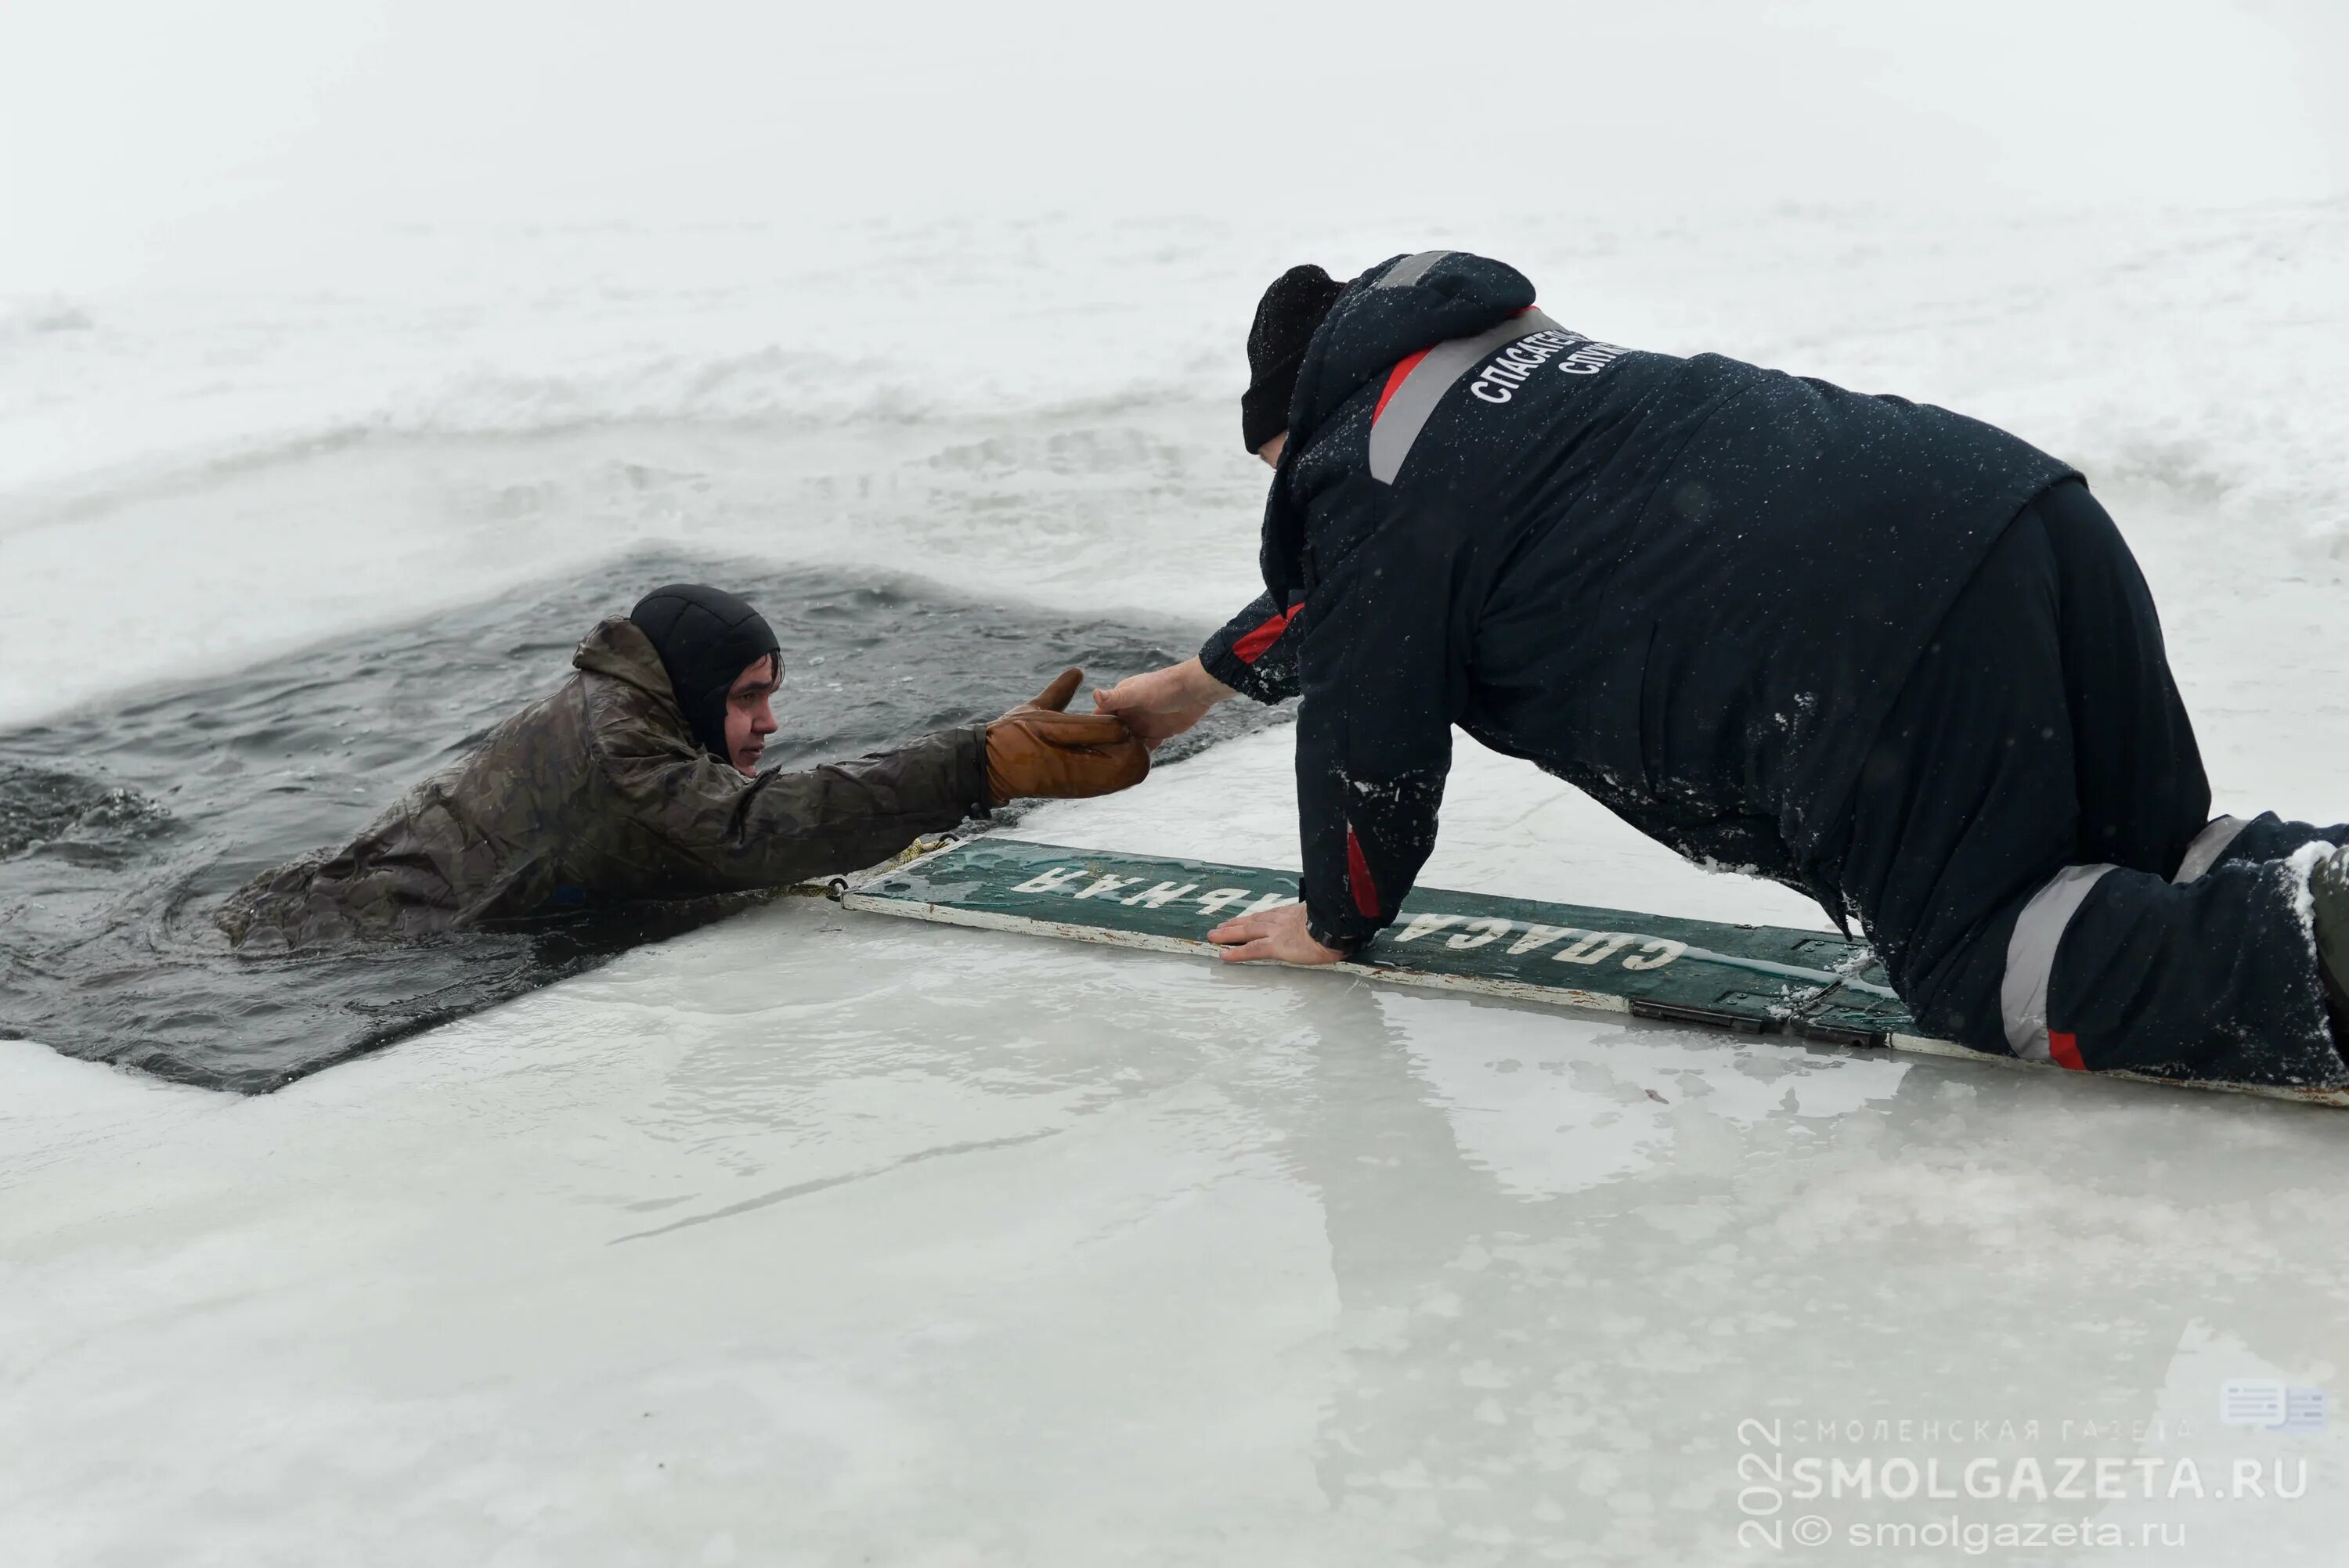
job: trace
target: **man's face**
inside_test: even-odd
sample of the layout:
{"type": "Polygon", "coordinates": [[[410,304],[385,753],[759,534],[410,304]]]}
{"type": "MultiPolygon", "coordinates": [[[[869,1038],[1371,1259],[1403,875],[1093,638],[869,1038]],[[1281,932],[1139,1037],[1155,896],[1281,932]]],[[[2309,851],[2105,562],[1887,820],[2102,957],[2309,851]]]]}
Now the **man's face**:
{"type": "Polygon", "coordinates": [[[750,663],[728,689],[725,716],[725,740],[730,762],[744,775],[754,774],[767,738],[779,728],[771,708],[771,699],[780,687],[780,656],[769,655],[750,663]]]}

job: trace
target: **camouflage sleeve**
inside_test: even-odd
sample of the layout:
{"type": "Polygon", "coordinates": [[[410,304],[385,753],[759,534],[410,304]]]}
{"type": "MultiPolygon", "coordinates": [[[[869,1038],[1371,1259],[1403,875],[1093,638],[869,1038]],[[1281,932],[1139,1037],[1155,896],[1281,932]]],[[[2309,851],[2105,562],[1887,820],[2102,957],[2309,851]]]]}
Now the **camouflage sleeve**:
{"type": "Polygon", "coordinates": [[[987,810],[984,726],[934,733],[898,749],[793,772],[769,772],[749,781],[713,758],[613,758],[609,771],[634,814],[673,850],[698,892],[745,890],[782,885],[869,867],[899,851],[923,833],[943,830],[987,810]]]}

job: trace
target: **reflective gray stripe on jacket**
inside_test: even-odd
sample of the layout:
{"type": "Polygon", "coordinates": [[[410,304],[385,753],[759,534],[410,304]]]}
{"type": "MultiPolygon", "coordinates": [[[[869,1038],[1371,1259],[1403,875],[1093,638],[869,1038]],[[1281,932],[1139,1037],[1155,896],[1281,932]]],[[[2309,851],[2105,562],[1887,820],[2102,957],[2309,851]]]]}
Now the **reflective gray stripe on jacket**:
{"type": "Polygon", "coordinates": [[[1373,480],[1391,484],[1438,405],[1463,376],[1513,343],[1542,334],[1556,335],[1559,349],[1588,340],[1564,331],[1537,309],[1530,309],[1485,332],[1439,344],[1397,367],[1401,377],[1390,385],[1374,415],[1368,451],[1368,469],[1373,480]]]}

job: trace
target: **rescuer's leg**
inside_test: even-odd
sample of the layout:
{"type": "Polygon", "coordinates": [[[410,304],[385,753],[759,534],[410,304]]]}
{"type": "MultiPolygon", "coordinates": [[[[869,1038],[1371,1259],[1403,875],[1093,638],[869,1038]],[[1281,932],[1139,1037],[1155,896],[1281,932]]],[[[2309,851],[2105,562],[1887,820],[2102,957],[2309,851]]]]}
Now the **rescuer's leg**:
{"type": "Polygon", "coordinates": [[[2082,482],[2053,487],[2028,509],[2044,529],[2058,579],[2058,632],[2080,809],[2079,862],[2116,864],[2189,882],[2222,861],[2282,860],[2313,841],[2349,843],[2349,825],[2324,827],[2284,820],[2274,815],[2207,818],[2209,795],[2193,731],[2171,675],[2158,614],[2141,571],[2110,517],[2082,482]]]}
{"type": "Polygon", "coordinates": [[[2336,1047],[2349,1058],[2349,844],[2345,844],[2316,867],[2311,877],[2312,923],[2336,1047]]]}
{"type": "Polygon", "coordinates": [[[1831,879],[1847,892],[1923,1028],[1971,1046],[2084,1069],[2116,1068],[2262,1083],[2335,1082],[2344,1076],[2329,1033],[2306,904],[2313,848],[2286,858],[2220,857],[2192,882],[2171,881],[2205,830],[2208,797],[2198,758],[2133,562],[2054,534],[2071,524],[2035,507],[2015,520],[1951,612],[1896,704],[1864,773],[1831,879]]]}

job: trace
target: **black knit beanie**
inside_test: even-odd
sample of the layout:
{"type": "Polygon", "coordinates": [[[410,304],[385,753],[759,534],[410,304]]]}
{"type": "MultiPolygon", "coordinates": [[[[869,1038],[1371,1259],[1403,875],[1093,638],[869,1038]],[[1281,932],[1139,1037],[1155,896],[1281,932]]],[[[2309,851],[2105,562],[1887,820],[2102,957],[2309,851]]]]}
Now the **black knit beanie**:
{"type": "Polygon", "coordinates": [[[1251,454],[1288,428],[1290,404],[1306,351],[1314,333],[1345,288],[1319,266],[1308,263],[1292,267],[1273,282],[1260,299],[1247,343],[1251,381],[1242,398],[1243,436],[1251,454]]]}
{"type": "Polygon", "coordinates": [[[778,656],[777,677],[781,674],[778,642],[763,617],[738,596],[704,584],[670,584],[655,590],[637,603],[629,615],[658,654],[687,725],[706,751],[720,761],[731,762],[725,742],[726,694],[750,663],[765,655],[778,656]]]}

